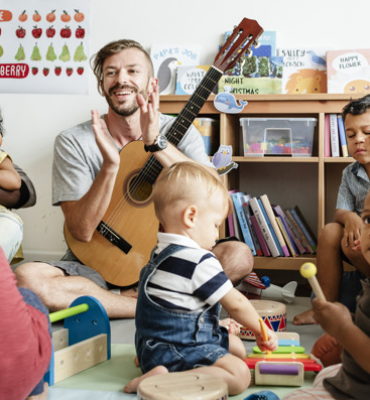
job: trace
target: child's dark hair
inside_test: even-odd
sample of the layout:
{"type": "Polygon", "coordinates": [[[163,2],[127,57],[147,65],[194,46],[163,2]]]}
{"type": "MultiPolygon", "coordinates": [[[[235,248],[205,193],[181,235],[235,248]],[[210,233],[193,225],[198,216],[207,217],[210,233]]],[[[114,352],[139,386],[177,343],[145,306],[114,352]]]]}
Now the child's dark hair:
{"type": "Polygon", "coordinates": [[[342,111],[342,116],[344,122],[346,120],[345,119],[348,114],[355,115],[360,115],[365,113],[370,107],[370,94],[359,99],[355,100],[352,101],[345,106],[342,111]]]}

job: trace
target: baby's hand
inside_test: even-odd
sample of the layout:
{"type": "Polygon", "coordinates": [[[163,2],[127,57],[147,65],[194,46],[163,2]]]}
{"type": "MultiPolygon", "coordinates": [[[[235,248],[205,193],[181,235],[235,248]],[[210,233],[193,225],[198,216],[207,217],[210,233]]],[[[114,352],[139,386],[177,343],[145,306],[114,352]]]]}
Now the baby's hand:
{"type": "Polygon", "coordinates": [[[256,339],[257,345],[262,352],[267,351],[265,350],[271,351],[275,351],[278,347],[278,340],[277,336],[274,332],[267,328],[266,329],[266,333],[268,338],[267,342],[263,340],[262,334],[260,334],[256,335],[256,339]]]}
{"type": "Polygon", "coordinates": [[[226,327],[228,330],[229,334],[238,335],[239,335],[241,325],[233,319],[229,318],[225,318],[225,319],[219,321],[219,325],[226,327]]]}

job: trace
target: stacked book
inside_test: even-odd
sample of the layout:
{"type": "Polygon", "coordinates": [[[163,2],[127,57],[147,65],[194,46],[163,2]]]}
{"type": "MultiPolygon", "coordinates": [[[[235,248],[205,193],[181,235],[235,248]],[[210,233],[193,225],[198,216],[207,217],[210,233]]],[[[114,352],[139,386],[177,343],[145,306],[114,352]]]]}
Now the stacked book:
{"type": "Polygon", "coordinates": [[[232,190],[230,193],[232,197],[234,207],[233,213],[228,216],[227,226],[229,235],[237,237],[248,245],[255,256],[290,257],[305,254],[315,254],[317,247],[317,240],[302,214],[298,206],[284,210],[278,205],[272,205],[269,200],[266,194],[259,197],[253,197],[245,193],[232,190]]]}
{"type": "Polygon", "coordinates": [[[330,114],[325,114],[324,131],[324,157],[346,157],[350,156],[348,150],[347,140],[345,130],[344,123],[341,114],[330,114]]]}

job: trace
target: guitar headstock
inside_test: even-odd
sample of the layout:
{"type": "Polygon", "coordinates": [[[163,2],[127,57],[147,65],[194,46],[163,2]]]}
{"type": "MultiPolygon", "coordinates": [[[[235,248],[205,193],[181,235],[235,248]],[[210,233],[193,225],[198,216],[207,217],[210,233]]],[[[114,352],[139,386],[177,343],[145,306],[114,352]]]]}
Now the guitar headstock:
{"type": "Polygon", "coordinates": [[[248,49],[255,43],[256,43],[258,38],[263,32],[263,28],[259,25],[257,21],[245,18],[244,18],[234,30],[226,42],[222,47],[216,57],[213,65],[220,70],[224,72],[234,67],[240,57],[245,54],[248,49]]]}

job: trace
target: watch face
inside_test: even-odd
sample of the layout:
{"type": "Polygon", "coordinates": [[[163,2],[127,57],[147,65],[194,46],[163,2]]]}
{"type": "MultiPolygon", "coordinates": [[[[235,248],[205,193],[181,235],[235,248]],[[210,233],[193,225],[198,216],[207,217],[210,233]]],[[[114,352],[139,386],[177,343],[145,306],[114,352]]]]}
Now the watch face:
{"type": "Polygon", "coordinates": [[[156,144],[162,149],[166,148],[167,146],[167,139],[164,135],[160,135],[159,134],[158,139],[156,144]]]}

